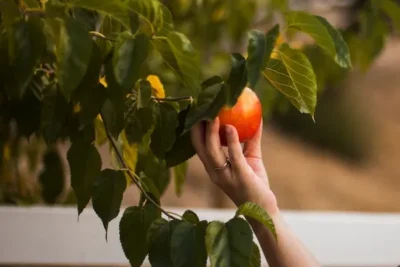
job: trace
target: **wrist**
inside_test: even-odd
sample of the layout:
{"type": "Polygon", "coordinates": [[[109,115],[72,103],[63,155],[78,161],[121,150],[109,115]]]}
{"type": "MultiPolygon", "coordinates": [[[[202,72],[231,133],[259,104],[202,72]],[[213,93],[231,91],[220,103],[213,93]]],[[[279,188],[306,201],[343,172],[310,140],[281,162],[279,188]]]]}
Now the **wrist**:
{"type": "Polygon", "coordinates": [[[231,198],[237,207],[247,202],[251,202],[256,204],[262,208],[272,217],[279,213],[279,210],[276,197],[274,193],[268,188],[268,189],[264,191],[259,193],[242,191],[241,193],[233,194],[231,198]]]}

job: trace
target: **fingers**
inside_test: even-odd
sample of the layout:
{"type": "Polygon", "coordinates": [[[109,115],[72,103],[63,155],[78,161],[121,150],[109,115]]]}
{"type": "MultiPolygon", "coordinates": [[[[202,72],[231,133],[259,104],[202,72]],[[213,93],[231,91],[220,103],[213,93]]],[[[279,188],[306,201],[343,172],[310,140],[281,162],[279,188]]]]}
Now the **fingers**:
{"type": "Polygon", "coordinates": [[[261,139],[263,131],[263,122],[262,120],[259,127],[254,137],[249,141],[244,144],[244,156],[247,157],[262,159],[261,146],[261,139]]]}
{"type": "Polygon", "coordinates": [[[201,122],[197,124],[191,129],[191,138],[193,146],[195,149],[199,157],[203,162],[205,165],[207,162],[207,154],[205,146],[205,127],[204,122],[201,122]]]}
{"type": "Polygon", "coordinates": [[[236,128],[230,125],[226,125],[225,128],[226,133],[229,156],[234,171],[242,174],[246,172],[247,170],[247,163],[245,159],[239,139],[239,137],[236,128]]]}
{"type": "MultiPolygon", "coordinates": [[[[223,166],[227,161],[226,156],[221,146],[219,134],[220,123],[218,118],[214,119],[216,120],[207,123],[206,136],[205,140],[206,144],[206,150],[208,154],[208,159],[210,163],[212,168],[219,168],[223,166]]],[[[228,178],[230,174],[230,168],[224,168],[223,170],[219,170],[218,173],[226,175],[228,178]]]]}

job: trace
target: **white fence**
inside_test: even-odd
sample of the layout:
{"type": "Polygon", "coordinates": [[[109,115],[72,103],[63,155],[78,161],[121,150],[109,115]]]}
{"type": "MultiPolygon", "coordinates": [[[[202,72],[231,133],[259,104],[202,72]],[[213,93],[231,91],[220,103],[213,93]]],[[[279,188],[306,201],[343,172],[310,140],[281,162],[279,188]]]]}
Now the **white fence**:
{"type": "MultiPolygon", "coordinates": [[[[85,209],[78,222],[75,208],[57,207],[53,208],[43,207],[0,207],[0,264],[32,264],[77,265],[102,265],[111,266],[128,264],[119,243],[118,224],[121,215],[109,224],[108,242],[105,241],[105,234],[102,224],[92,209],[85,209]]],[[[395,267],[400,264],[400,214],[375,214],[353,213],[315,212],[303,212],[283,211],[284,216],[288,223],[299,237],[316,256],[324,266],[336,266],[395,267]]],[[[234,210],[198,209],[194,209],[201,219],[214,220],[229,220],[234,214],[234,210]]],[[[185,210],[169,208],[169,210],[182,214],[185,210]]]]}

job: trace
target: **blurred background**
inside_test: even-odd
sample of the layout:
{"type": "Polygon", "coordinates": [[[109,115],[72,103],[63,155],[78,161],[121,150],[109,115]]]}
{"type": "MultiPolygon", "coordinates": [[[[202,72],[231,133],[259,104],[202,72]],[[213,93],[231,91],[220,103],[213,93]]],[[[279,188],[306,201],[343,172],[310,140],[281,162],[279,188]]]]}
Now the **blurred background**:
{"type": "MultiPolygon", "coordinates": [[[[308,115],[301,114],[264,80],[260,81],[255,89],[263,103],[264,115],[263,155],[272,188],[276,194],[281,208],[293,210],[334,210],[396,212],[400,211],[399,190],[400,184],[398,163],[400,159],[400,76],[398,67],[400,63],[399,16],[389,17],[376,11],[377,1],[342,0],[338,1],[316,0],[293,0],[287,2],[292,10],[305,10],[324,17],[340,29],[349,46],[354,68],[348,73],[339,68],[304,36],[280,36],[293,47],[301,49],[309,56],[317,76],[319,86],[318,101],[314,124],[308,115]]],[[[177,30],[186,34],[202,58],[204,78],[217,74],[225,75],[229,67],[227,53],[232,52],[246,53],[247,31],[253,28],[265,31],[283,20],[275,10],[283,9],[286,1],[270,0],[163,0],[164,4],[170,8],[177,30]]],[[[29,204],[42,202],[35,194],[38,166],[42,165],[43,142],[34,139],[29,144],[20,140],[2,150],[1,186],[0,201],[5,204],[29,204]],[[14,198],[7,197],[4,192],[14,187],[14,198]],[[19,179],[10,186],[11,176],[17,174],[19,179]]],[[[212,207],[216,208],[233,207],[232,202],[224,196],[222,192],[212,184],[198,158],[194,157],[190,161],[183,192],[178,197],[175,193],[175,185],[172,179],[162,200],[164,206],[212,207]]],[[[174,77],[156,57],[148,66],[163,81],[167,94],[175,94],[174,77]]],[[[123,205],[135,205],[140,195],[132,186],[125,193],[123,205]]],[[[56,202],[65,205],[74,202],[73,195],[68,188],[56,202]]],[[[104,167],[110,167],[108,147],[101,147],[104,167]]],[[[68,184],[68,168],[64,168],[67,177],[64,183],[68,184]]],[[[66,152],[67,147],[59,146],[66,152]]]]}

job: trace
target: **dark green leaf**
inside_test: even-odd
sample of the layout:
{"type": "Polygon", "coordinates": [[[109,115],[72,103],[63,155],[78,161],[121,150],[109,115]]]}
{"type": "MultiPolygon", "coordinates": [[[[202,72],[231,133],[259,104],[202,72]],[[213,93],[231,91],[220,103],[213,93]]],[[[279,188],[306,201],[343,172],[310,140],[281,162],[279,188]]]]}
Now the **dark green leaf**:
{"type": "Polygon", "coordinates": [[[115,78],[118,83],[122,88],[122,90],[126,93],[130,91],[140,76],[140,71],[142,63],[144,62],[148,55],[148,45],[149,41],[147,36],[143,34],[138,35],[134,38],[123,32],[119,37],[114,47],[113,60],[112,60],[114,71],[115,78]]]}
{"type": "Polygon", "coordinates": [[[140,143],[145,135],[151,128],[153,124],[153,111],[150,107],[140,108],[138,109],[135,103],[131,102],[130,101],[130,105],[127,100],[124,122],[125,126],[125,131],[127,139],[129,143],[140,143]]]}
{"type": "Polygon", "coordinates": [[[148,230],[147,238],[149,246],[149,260],[152,267],[172,267],[174,266],[171,259],[170,249],[171,239],[171,235],[173,231],[175,226],[179,224],[179,221],[174,220],[169,222],[163,218],[159,218],[153,222],[148,230]]]}
{"type": "Polygon", "coordinates": [[[175,130],[178,125],[178,113],[174,107],[167,103],[159,103],[154,105],[154,109],[156,120],[154,131],[152,132],[151,139],[150,147],[154,154],[160,159],[164,159],[166,152],[171,148],[174,143],[175,139],[175,130]]]}
{"type": "Polygon", "coordinates": [[[177,196],[181,196],[182,192],[182,188],[185,182],[186,178],[186,174],[188,166],[188,162],[186,161],[174,167],[174,175],[175,187],[175,191],[177,196]]]}
{"type": "Polygon", "coordinates": [[[260,76],[260,72],[264,67],[268,57],[267,56],[266,51],[267,47],[266,42],[266,37],[262,31],[256,30],[252,30],[248,32],[248,44],[247,51],[248,55],[247,60],[248,84],[249,88],[254,88],[260,76]]]}
{"type": "Polygon", "coordinates": [[[293,11],[285,14],[286,24],[287,22],[287,28],[297,30],[306,33],[311,36],[320,47],[334,59],[337,64],[344,68],[351,68],[351,62],[347,44],[343,39],[341,35],[325,18],[318,16],[313,15],[300,11],[293,11]]]}
{"type": "Polygon", "coordinates": [[[205,227],[202,225],[195,225],[188,222],[182,221],[175,227],[172,233],[171,240],[171,257],[174,267],[187,267],[191,266],[196,267],[202,267],[206,266],[207,257],[207,253],[205,247],[205,227]]]}
{"type": "Polygon", "coordinates": [[[257,244],[253,242],[252,251],[251,256],[250,263],[249,267],[260,267],[261,265],[261,257],[259,248],[257,244]]]}
{"type": "Polygon", "coordinates": [[[213,120],[218,114],[221,109],[225,104],[225,85],[222,79],[209,78],[213,80],[214,84],[209,86],[202,90],[198,97],[196,105],[190,110],[187,116],[185,123],[185,132],[189,131],[194,125],[203,120],[213,120]]]}
{"type": "Polygon", "coordinates": [[[109,222],[118,216],[124,192],[126,188],[126,180],[123,172],[109,169],[106,169],[102,171],[100,176],[95,180],[92,196],[93,208],[96,213],[102,221],[104,227],[106,231],[106,240],[107,236],[108,226],[109,222]]]}
{"type": "Polygon", "coordinates": [[[150,102],[152,94],[152,88],[150,83],[146,80],[141,80],[139,84],[138,91],[137,100],[137,104],[138,108],[143,108],[148,106],[150,102]]]}
{"type": "MultiPolygon", "coordinates": [[[[269,30],[266,35],[266,56],[267,58],[265,63],[269,60],[269,59],[274,48],[276,44],[276,42],[279,36],[280,32],[279,24],[277,24],[269,30]]],[[[264,65],[265,68],[265,64],[264,65]]]]}
{"type": "Polygon", "coordinates": [[[101,111],[102,111],[102,115],[104,115],[103,120],[107,125],[108,129],[113,137],[117,137],[124,127],[123,108],[115,102],[114,103],[109,99],[107,99],[104,104],[101,111]]]}
{"type": "Polygon", "coordinates": [[[36,18],[32,18],[27,21],[22,20],[12,25],[12,27],[9,32],[9,63],[10,69],[9,75],[4,82],[6,83],[6,90],[10,97],[22,98],[32,77],[34,68],[45,49],[45,37],[42,30],[41,21],[36,18]]]}
{"type": "Polygon", "coordinates": [[[160,195],[163,194],[170,181],[170,173],[169,169],[165,166],[164,162],[157,159],[150,149],[145,154],[142,150],[139,154],[138,161],[136,167],[136,173],[142,172],[150,179],[151,179],[157,188],[160,195]]]}
{"type": "Polygon", "coordinates": [[[231,57],[232,61],[232,67],[226,84],[228,88],[225,90],[226,104],[229,106],[234,106],[238,98],[247,84],[247,78],[246,59],[242,55],[238,53],[234,53],[231,57]]]}
{"type": "Polygon", "coordinates": [[[252,248],[252,232],[250,227],[246,221],[240,218],[233,218],[224,225],[222,222],[214,221],[208,225],[206,235],[206,247],[212,266],[248,266],[251,258],[252,248]]]}
{"type": "Polygon", "coordinates": [[[272,85],[284,94],[299,111],[303,113],[309,113],[314,119],[314,114],[317,101],[317,84],[315,75],[311,63],[303,53],[297,50],[292,49],[284,42],[277,51],[277,57],[269,60],[263,74],[272,85]]]}
{"type": "Polygon", "coordinates": [[[44,138],[47,144],[51,144],[55,142],[60,136],[67,122],[70,108],[66,100],[56,84],[53,84],[44,90],[43,95],[43,100],[41,108],[41,131],[44,138]]]}
{"type": "Polygon", "coordinates": [[[130,23],[130,18],[127,6],[123,2],[119,0],[108,1],[88,0],[71,0],[69,4],[73,6],[79,7],[95,11],[109,16],[119,21],[122,25],[128,29],[130,29],[131,24],[130,23]]]}
{"type": "Polygon", "coordinates": [[[120,241],[125,255],[129,260],[131,266],[136,267],[141,266],[144,260],[148,253],[147,234],[149,228],[153,221],[161,217],[160,209],[151,204],[147,204],[140,208],[135,206],[130,207],[126,209],[121,219],[119,227],[120,241]]]}
{"type": "Polygon", "coordinates": [[[181,33],[177,32],[171,32],[165,37],[153,38],[151,42],[155,48],[161,55],[168,66],[172,69],[192,95],[197,96],[200,86],[200,69],[198,56],[187,37],[181,33]]]}
{"type": "Polygon", "coordinates": [[[58,39],[55,40],[57,53],[56,52],[58,65],[57,74],[59,82],[65,96],[69,100],[71,94],[78,86],[84,77],[88,68],[91,58],[93,45],[88,33],[81,24],[71,18],[61,22],[52,19],[52,23],[57,23],[58,27],[55,28],[60,32],[54,34],[58,39]]]}
{"type": "Polygon", "coordinates": [[[194,212],[190,210],[186,210],[182,216],[182,217],[184,220],[193,224],[198,224],[200,221],[198,217],[194,212]]]}
{"type": "MultiPolygon", "coordinates": [[[[182,174],[182,171],[186,172],[185,167],[185,162],[196,154],[196,152],[192,144],[190,132],[187,132],[182,135],[182,133],[185,129],[185,125],[186,117],[191,109],[191,105],[187,105],[189,106],[183,110],[179,112],[178,117],[179,124],[175,132],[176,139],[171,149],[165,154],[166,165],[168,168],[176,166],[178,169],[175,170],[182,174]],[[179,167],[177,165],[183,165],[179,167]]],[[[178,177],[176,172],[175,177],[175,181],[176,185],[180,187],[184,181],[185,177],[180,175],[178,177]]],[[[176,186],[176,192],[179,194],[180,190],[176,186]]]]}
{"type": "Polygon", "coordinates": [[[241,215],[249,217],[254,219],[260,222],[270,230],[274,235],[276,238],[276,232],[274,223],[272,219],[265,210],[256,204],[251,202],[247,202],[238,207],[237,213],[236,211],[236,216],[240,216],[241,215]]]}
{"type": "Polygon", "coordinates": [[[73,189],[77,199],[78,203],[78,216],[83,211],[90,199],[92,194],[93,185],[96,177],[99,177],[101,174],[101,164],[102,166],[101,158],[96,148],[92,145],[83,140],[78,140],[75,142],[73,142],[67,154],[67,158],[69,163],[71,175],[71,185],[73,189]]]}
{"type": "Polygon", "coordinates": [[[44,168],[39,177],[40,182],[42,191],[42,196],[44,201],[49,204],[55,204],[63,191],[64,187],[65,177],[65,171],[59,154],[57,150],[53,149],[47,151],[43,158],[44,168]]]}
{"type": "Polygon", "coordinates": [[[12,115],[16,120],[19,133],[28,138],[35,132],[40,129],[41,111],[41,103],[37,96],[31,90],[27,90],[27,91],[21,100],[17,100],[11,104],[11,110],[12,115]]]}
{"type": "Polygon", "coordinates": [[[141,176],[140,182],[144,190],[148,193],[149,193],[155,198],[159,201],[160,197],[160,193],[158,188],[155,184],[152,179],[151,179],[146,176],[141,176]]]}
{"type": "Polygon", "coordinates": [[[68,124],[68,135],[70,138],[71,142],[81,141],[81,140],[86,142],[86,143],[90,144],[94,143],[95,139],[95,131],[94,122],[88,123],[85,125],[80,125],[79,120],[77,116],[73,115],[69,117],[68,124]]]}

